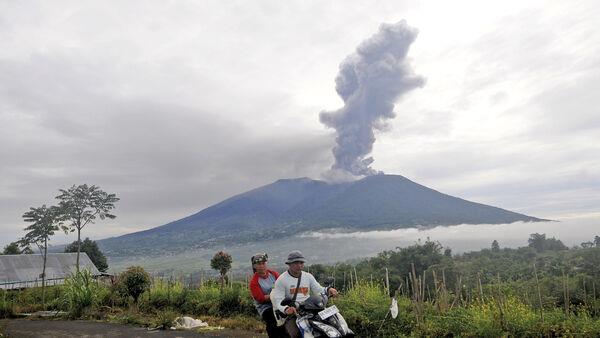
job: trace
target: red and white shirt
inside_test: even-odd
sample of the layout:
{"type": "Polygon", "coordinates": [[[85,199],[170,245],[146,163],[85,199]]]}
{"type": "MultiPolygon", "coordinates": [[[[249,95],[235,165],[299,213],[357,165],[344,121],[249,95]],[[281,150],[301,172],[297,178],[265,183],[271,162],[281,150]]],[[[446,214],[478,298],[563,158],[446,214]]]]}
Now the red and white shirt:
{"type": "Polygon", "coordinates": [[[271,291],[275,282],[279,276],[278,272],[271,270],[267,270],[267,275],[265,277],[261,277],[258,273],[255,273],[249,284],[250,291],[252,296],[254,300],[254,304],[258,312],[261,317],[265,310],[272,308],[271,302],[266,299],[264,296],[270,294],[271,291]]]}

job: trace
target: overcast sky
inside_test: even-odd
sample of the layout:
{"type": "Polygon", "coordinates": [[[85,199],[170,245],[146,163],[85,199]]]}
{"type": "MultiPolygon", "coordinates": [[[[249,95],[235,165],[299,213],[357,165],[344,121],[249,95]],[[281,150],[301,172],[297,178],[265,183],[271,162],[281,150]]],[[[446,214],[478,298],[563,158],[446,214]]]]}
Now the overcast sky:
{"type": "Polygon", "coordinates": [[[598,214],[600,210],[600,85],[600,6],[597,1],[276,1],[0,1],[0,246],[22,237],[22,215],[29,207],[55,203],[58,189],[81,183],[95,184],[121,198],[116,211],[117,218],[90,226],[83,234],[96,239],[153,227],[184,217],[232,195],[283,178],[304,177],[319,178],[333,164],[334,131],[319,123],[319,112],[337,110],[344,104],[335,91],[335,77],[344,58],[354,52],[359,43],[376,33],[380,24],[403,20],[420,31],[407,56],[413,71],[426,79],[424,86],[402,96],[386,131],[376,131],[372,168],[391,174],[401,174],[417,182],[455,196],[545,218],[598,214]]]}

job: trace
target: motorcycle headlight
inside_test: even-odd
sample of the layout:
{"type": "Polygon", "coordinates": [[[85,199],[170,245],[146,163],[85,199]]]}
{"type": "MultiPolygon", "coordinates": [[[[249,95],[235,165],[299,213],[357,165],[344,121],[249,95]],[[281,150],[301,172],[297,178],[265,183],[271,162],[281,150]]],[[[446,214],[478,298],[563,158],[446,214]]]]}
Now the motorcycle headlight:
{"type": "Polygon", "coordinates": [[[314,321],[310,324],[312,324],[322,331],[329,337],[340,337],[342,336],[340,332],[336,329],[335,328],[323,323],[315,321],[314,321]]]}

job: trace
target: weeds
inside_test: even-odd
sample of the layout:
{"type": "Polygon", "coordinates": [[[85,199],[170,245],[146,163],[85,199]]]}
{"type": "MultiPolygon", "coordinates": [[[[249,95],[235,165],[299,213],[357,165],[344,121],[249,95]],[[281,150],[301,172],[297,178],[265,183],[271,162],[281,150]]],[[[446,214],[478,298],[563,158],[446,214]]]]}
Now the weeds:
{"type": "Polygon", "coordinates": [[[65,280],[64,289],[64,301],[71,315],[76,318],[81,317],[85,310],[96,306],[100,297],[100,288],[92,276],[90,270],[81,270],[65,280]]]}

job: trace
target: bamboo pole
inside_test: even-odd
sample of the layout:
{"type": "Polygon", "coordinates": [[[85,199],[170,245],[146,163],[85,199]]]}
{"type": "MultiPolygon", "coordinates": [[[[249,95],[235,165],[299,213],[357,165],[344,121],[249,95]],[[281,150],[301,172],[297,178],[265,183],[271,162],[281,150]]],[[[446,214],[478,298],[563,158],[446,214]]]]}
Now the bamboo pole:
{"type": "Polygon", "coordinates": [[[497,303],[499,310],[500,314],[500,318],[499,318],[502,329],[506,328],[504,317],[505,319],[504,310],[504,300],[502,296],[503,296],[501,289],[501,282],[500,275],[501,274],[497,273],[498,291],[497,303]]]}
{"type": "Polygon", "coordinates": [[[461,289],[462,279],[460,275],[458,276],[457,277],[457,282],[455,286],[455,296],[451,305],[450,306],[450,310],[452,309],[457,301],[460,303],[462,297],[462,293],[461,289]]]}
{"type": "Polygon", "coordinates": [[[593,312],[595,316],[597,312],[596,292],[595,283],[595,281],[593,281],[593,283],[593,312]]]}
{"type": "Polygon", "coordinates": [[[569,298],[568,291],[567,280],[564,271],[562,272],[563,288],[563,299],[565,314],[565,316],[568,316],[568,310],[570,301],[569,298]]]}
{"type": "Polygon", "coordinates": [[[543,310],[543,305],[541,296],[541,292],[539,282],[537,271],[535,263],[533,264],[535,279],[537,288],[539,304],[540,308],[540,316],[542,324],[544,323],[543,310]]]}
{"type": "Polygon", "coordinates": [[[336,270],[337,264],[335,264],[333,268],[333,287],[334,289],[336,285],[335,283],[337,278],[336,277],[336,270]]]}
{"type": "Polygon", "coordinates": [[[432,273],[433,280],[434,286],[434,298],[436,298],[432,301],[435,302],[436,308],[438,312],[438,314],[441,314],[441,311],[439,301],[439,289],[438,282],[435,270],[433,268],[432,273]]]}
{"type": "Polygon", "coordinates": [[[583,278],[583,284],[584,300],[584,305],[587,309],[588,305],[587,298],[587,293],[585,279],[585,275],[583,278]]]}
{"type": "Polygon", "coordinates": [[[482,286],[481,279],[479,271],[477,274],[478,280],[478,286],[480,295],[479,299],[480,303],[483,303],[484,298],[482,286]]]}
{"type": "Polygon", "coordinates": [[[421,301],[423,301],[425,294],[425,288],[426,282],[425,284],[426,275],[425,270],[422,275],[422,279],[421,292],[421,301]]]}
{"type": "Polygon", "coordinates": [[[389,276],[389,272],[387,267],[386,266],[385,271],[386,293],[389,297],[390,295],[390,291],[389,276]]]}
{"type": "Polygon", "coordinates": [[[414,302],[416,318],[418,326],[421,322],[421,317],[420,296],[419,294],[421,290],[421,286],[417,277],[414,265],[414,263],[411,263],[412,273],[411,277],[413,285],[413,298],[414,302]]]}

